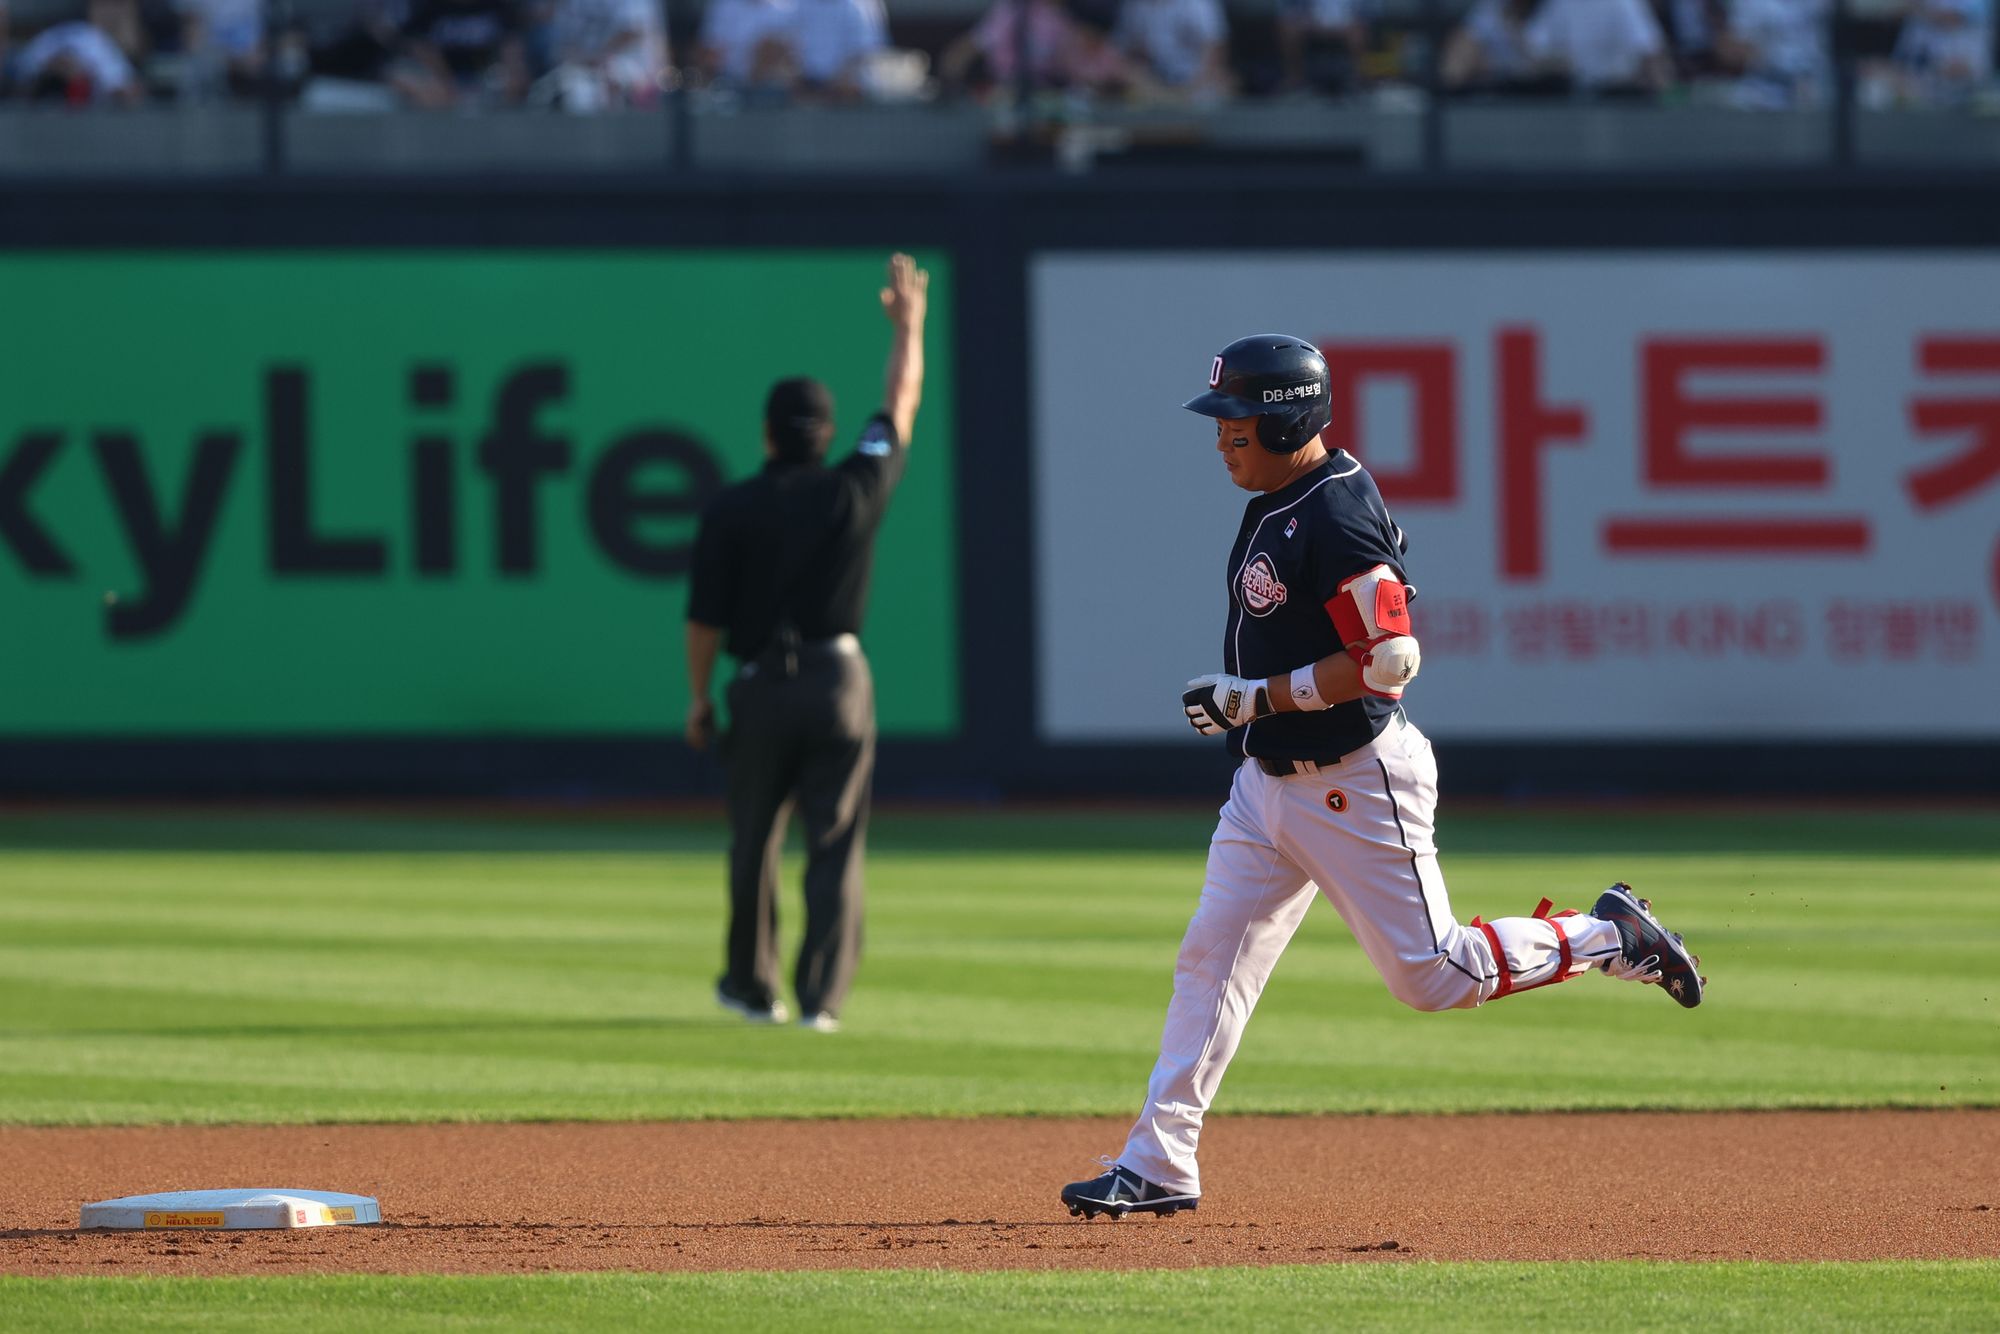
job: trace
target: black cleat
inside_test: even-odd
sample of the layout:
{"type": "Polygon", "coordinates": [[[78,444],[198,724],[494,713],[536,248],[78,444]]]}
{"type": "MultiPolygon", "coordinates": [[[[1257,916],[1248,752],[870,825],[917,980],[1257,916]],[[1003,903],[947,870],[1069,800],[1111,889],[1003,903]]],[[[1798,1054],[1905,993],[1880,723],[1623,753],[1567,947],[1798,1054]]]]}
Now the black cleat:
{"type": "Polygon", "coordinates": [[[1129,1213],[1148,1213],[1165,1216],[1184,1210],[1195,1210],[1198,1206],[1199,1195],[1178,1194],[1147,1181],[1122,1166],[1113,1165],[1105,1174],[1093,1180],[1066,1185],[1061,1192],[1061,1199],[1072,1215],[1089,1219],[1102,1212],[1118,1219],[1129,1213]]]}
{"type": "Polygon", "coordinates": [[[1699,974],[1699,958],[1688,951],[1680,935],[1667,930],[1650,912],[1650,901],[1638,898],[1628,885],[1620,881],[1602,894],[1592,909],[1592,916],[1615,924],[1621,941],[1622,967],[1606,962],[1605,971],[1621,978],[1657,983],[1681,1006],[1692,1009],[1701,1003],[1707,979],[1699,974]]]}

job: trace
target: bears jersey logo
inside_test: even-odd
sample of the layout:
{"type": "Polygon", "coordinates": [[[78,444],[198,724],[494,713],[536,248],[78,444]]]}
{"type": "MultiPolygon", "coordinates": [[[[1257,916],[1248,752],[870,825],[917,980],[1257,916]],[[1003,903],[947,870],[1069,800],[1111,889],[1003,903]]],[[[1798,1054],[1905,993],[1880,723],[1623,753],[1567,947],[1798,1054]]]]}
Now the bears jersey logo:
{"type": "Polygon", "coordinates": [[[1243,606],[1252,615],[1263,617],[1287,600],[1288,590],[1278,577],[1272,562],[1266,554],[1259,552],[1244,566],[1240,580],[1240,593],[1243,606]]]}

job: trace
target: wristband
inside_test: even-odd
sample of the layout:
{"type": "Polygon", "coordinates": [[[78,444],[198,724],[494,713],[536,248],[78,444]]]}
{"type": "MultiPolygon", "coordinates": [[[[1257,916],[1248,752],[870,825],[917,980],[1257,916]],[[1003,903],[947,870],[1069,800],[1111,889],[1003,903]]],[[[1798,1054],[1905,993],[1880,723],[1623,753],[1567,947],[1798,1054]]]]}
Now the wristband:
{"type": "Polygon", "coordinates": [[[1295,706],[1302,711],[1318,711],[1330,707],[1320,695],[1316,680],[1316,663],[1310,663],[1291,672],[1289,692],[1295,706]]]}

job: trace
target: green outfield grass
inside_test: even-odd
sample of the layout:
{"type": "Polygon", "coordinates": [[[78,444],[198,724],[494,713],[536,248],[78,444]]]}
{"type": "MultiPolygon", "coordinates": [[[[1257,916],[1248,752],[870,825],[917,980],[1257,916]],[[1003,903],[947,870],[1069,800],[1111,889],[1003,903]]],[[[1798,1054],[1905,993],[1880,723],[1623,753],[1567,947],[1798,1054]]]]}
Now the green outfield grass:
{"type": "MultiPolygon", "coordinates": [[[[871,858],[867,961],[841,1035],[759,1029],[722,1017],[711,1002],[722,925],[721,830],[707,820],[9,814],[0,830],[0,1121],[34,1123],[1130,1113],[1152,1059],[1178,939],[1199,887],[1210,814],[1183,807],[1150,815],[1100,811],[880,818],[871,858]]],[[[1317,906],[1280,967],[1221,1095],[1221,1111],[2000,1104],[2000,817],[1849,810],[1818,815],[1457,812],[1442,812],[1445,865],[1460,916],[1528,911],[1542,894],[1581,908],[1612,878],[1630,878],[1701,951],[1714,988],[1702,1010],[1684,1013],[1656,991],[1594,978],[1465,1013],[1417,1015],[1391,1001],[1330,908],[1317,906]]]]}
{"type": "Polygon", "coordinates": [[[1842,1264],[1375,1264],[1257,1269],[979,1274],[921,1271],[472,1277],[0,1280],[0,1306],[12,1331],[119,1329],[218,1331],[279,1328],[289,1331],[538,1329],[555,1331],[808,1329],[816,1331],[1047,1329],[1130,1326],[1221,1331],[1419,1329],[1484,1330],[1965,1330],[1991,1328],[2000,1315],[2000,1261],[1842,1264]]]}

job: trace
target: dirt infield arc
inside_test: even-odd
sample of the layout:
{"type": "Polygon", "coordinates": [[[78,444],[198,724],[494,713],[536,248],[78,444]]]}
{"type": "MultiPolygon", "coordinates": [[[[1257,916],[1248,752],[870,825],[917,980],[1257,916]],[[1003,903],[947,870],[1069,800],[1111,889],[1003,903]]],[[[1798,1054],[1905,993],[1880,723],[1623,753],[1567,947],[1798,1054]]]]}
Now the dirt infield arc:
{"type": "Polygon", "coordinates": [[[1123,1123],[1083,1119],[274,1127],[0,1128],[0,1274],[635,1271],[892,1267],[1111,1268],[1410,1259],[1836,1259],[2000,1257],[2000,1110],[1412,1117],[1216,1118],[1204,1143],[1205,1197],[1199,1212],[1170,1219],[1071,1220],[1054,1199],[1061,1182],[1093,1174],[1093,1156],[1119,1144],[1123,1123]],[[379,1196],[384,1225],[281,1233],[78,1233],[78,1207],[88,1200],[145,1191],[241,1185],[331,1188],[379,1196]]]}

